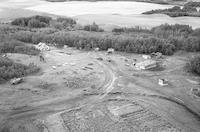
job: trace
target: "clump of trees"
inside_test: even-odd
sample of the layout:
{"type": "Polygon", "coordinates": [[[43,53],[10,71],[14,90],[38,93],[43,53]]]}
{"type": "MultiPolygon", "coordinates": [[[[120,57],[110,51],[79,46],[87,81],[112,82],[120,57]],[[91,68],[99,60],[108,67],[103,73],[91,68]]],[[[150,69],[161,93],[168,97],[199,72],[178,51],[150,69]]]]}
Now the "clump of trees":
{"type": "MultiPolygon", "coordinates": [[[[0,27],[0,40],[2,34],[6,33],[7,40],[17,40],[26,43],[30,43],[37,44],[40,42],[44,42],[54,44],[59,47],[66,45],[72,47],[76,47],[80,49],[92,49],[98,46],[102,50],[106,50],[109,48],[113,48],[118,51],[134,53],[144,53],[161,52],[166,55],[171,55],[178,50],[183,50],[192,52],[196,52],[200,51],[200,30],[198,29],[193,30],[191,26],[177,24],[173,25],[165,24],[155,27],[151,29],[144,29],[139,27],[127,28],[116,28],[111,31],[114,33],[106,32],[100,32],[101,30],[98,25],[94,23],[91,25],[86,25],[83,29],[87,31],[78,30],[74,31],[64,30],[69,26],[76,24],[76,21],[70,18],[59,18],[55,20],[51,20],[49,27],[39,29],[31,28],[26,27],[14,30],[10,26],[8,31],[4,27],[2,33],[0,27]],[[52,22],[56,22],[60,23],[62,28],[59,29],[52,26],[52,22]]],[[[9,44],[5,43],[1,48],[2,52],[15,52],[29,54],[35,51],[34,55],[39,53],[32,47],[24,47],[24,45],[18,45],[14,43],[9,44]]],[[[176,11],[176,8],[172,9],[176,11]]],[[[5,36],[1,38],[5,38],[5,36]]]]}
{"type": "Polygon", "coordinates": [[[71,32],[60,31],[49,34],[40,33],[40,32],[21,31],[13,34],[14,38],[20,41],[28,43],[32,43],[36,44],[40,42],[52,43],[56,43],[60,47],[66,45],[83,49],[92,49],[98,46],[102,50],[106,50],[109,48],[113,48],[118,51],[134,53],[144,53],[161,52],[166,55],[172,55],[175,51],[180,50],[191,51],[193,52],[200,51],[200,40],[198,36],[198,30],[194,30],[190,26],[186,25],[178,25],[180,24],[172,25],[164,24],[151,29],[146,32],[150,35],[143,37],[142,35],[138,37],[134,37],[125,33],[117,35],[110,33],[89,32],[77,31],[69,31],[71,32]]]}
{"type": "Polygon", "coordinates": [[[141,14],[159,14],[159,13],[168,15],[168,16],[172,17],[187,16],[200,17],[200,12],[198,12],[196,8],[192,6],[184,5],[185,6],[181,9],[179,6],[175,6],[171,8],[165,9],[159,9],[148,11],[141,14]]]}
{"type": "Polygon", "coordinates": [[[104,30],[98,26],[94,21],[92,25],[85,25],[83,28],[83,30],[88,31],[101,32],[105,31],[104,30]]]}
{"type": "Polygon", "coordinates": [[[160,38],[178,37],[182,37],[187,38],[193,31],[192,27],[188,25],[182,25],[178,24],[172,25],[166,24],[162,24],[162,25],[152,28],[151,31],[154,35],[160,38]]]}
{"type": "Polygon", "coordinates": [[[70,18],[66,18],[60,17],[55,20],[52,20],[51,22],[51,26],[55,27],[54,28],[62,30],[63,29],[69,28],[73,28],[77,23],[74,19],[70,18]]]}
{"type": "Polygon", "coordinates": [[[65,17],[59,17],[56,19],[52,19],[51,17],[45,16],[41,16],[37,15],[37,16],[28,17],[18,18],[12,21],[11,24],[17,26],[33,28],[37,28],[52,27],[56,29],[63,30],[61,29],[73,28],[77,23],[74,19],[65,17]]]}
{"type": "Polygon", "coordinates": [[[36,28],[40,28],[49,26],[49,24],[52,19],[51,17],[44,16],[40,16],[38,15],[36,16],[28,17],[18,18],[12,21],[11,24],[13,25],[25,27],[36,28]]]}
{"type": "Polygon", "coordinates": [[[27,66],[19,63],[16,63],[9,59],[5,57],[0,57],[0,83],[4,83],[6,81],[15,77],[20,77],[25,76],[29,74],[38,72],[41,69],[37,67],[37,66],[32,63],[27,66]]]}
{"type": "Polygon", "coordinates": [[[200,56],[195,56],[197,57],[192,58],[186,65],[187,70],[198,75],[200,75],[200,56]]]}
{"type": "Polygon", "coordinates": [[[113,48],[118,51],[134,53],[142,53],[161,52],[164,54],[169,55],[173,54],[176,48],[175,46],[164,39],[159,38],[155,37],[145,38],[136,38],[124,35],[114,36],[116,35],[108,34],[110,35],[93,34],[89,32],[80,33],[62,32],[63,31],[47,35],[43,35],[41,36],[36,33],[29,33],[31,34],[23,33],[23,34],[28,36],[26,36],[22,38],[22,35],[16,34],[17,35],[16,39],[32,43],[42,41],[42,42],[55,43],[60,47],[66,45],[70,46],[71,47],[75,47],[83,49],[92,49],[96,47],[98,47],[102,50],[106,50],[109,48],[113,48]]]}

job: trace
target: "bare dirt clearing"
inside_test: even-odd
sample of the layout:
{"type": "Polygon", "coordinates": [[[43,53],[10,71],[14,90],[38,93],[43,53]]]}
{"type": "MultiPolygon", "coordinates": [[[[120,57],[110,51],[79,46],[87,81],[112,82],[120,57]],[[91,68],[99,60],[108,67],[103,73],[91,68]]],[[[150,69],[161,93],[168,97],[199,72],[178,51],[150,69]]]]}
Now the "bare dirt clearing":
{"type": "Polygon", "coordinates": [[[183,68],[185,63],[193,54],[187,53],[162,58],[164,69],[158,71],[136,70],[132,64],[135,58],[138,62],[143,60],[142,55],[134,54],[114,53],[107,56],[105,52],[81,51],[71,48],[65,48],[61,49],[51,48],[51,50],[43,53],[45,61],[41,62],[39,57],[16,54],[8,54],[9,58],[20,63],[27,64],[34,62],[43,69],[37,74],[26,77],[23,83],[13,86],[8,83],[0,86],[0,131],[15,132],[68,132],[91,131],[100,132],[104,131],[111,132],[191,132],[198,132],[200,128],[200,104],[199,99],[191,95],[191,88],[199,88],[199,83],[193,83],[200,81],[199,77],[186,73],[183,68]],[[164,87],[158,85],[158,78],[164,78],[169,80],[169,85],[164,87]],[[104,60],[97,60],[101,57],[104,60]]]}

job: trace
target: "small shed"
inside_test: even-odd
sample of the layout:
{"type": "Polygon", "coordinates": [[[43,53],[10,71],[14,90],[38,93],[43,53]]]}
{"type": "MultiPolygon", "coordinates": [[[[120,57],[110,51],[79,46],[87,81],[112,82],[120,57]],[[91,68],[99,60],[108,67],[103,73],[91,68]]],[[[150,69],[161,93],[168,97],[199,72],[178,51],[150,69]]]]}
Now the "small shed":
{"type": "Polygon", "coordinates": [[[114,51],[114,49],[112,48],[108,48],[107,52],[108,54],[112,54],[114,51]]]}
{"type": "Polygon", "coordinates": [[[158,84],[162,86],[167,86],[168,85],[168,81],[165,79],[159,79],[158,84]]]}

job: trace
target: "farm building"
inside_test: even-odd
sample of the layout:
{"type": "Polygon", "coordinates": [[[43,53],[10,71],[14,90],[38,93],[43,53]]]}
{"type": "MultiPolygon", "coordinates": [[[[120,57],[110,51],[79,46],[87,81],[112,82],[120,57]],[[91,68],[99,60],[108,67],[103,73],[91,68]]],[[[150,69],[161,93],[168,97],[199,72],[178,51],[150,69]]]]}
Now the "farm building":
{"type": "Polygon", "coordinates": [[[143,70],[145,70],[155,68],[157,67],[157,62],[153,60],[146,60],[142,62],[140,62],[135,64],[136,69],[143,70]]]}

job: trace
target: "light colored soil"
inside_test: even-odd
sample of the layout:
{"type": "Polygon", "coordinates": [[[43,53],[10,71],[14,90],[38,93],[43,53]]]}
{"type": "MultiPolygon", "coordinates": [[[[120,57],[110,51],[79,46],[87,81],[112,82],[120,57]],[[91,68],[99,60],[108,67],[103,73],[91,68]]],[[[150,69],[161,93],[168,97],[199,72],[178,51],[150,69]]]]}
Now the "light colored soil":
{"type": "Polygon", "coordinates": [[[193,82],[200,82],[200,77],[195,76],[184,71],[184,65],[189,58],[195,54],[191,53],[178,53],[172,56],[161,59],[163,63],[163,70],[155,71],[139,71],[132,67],[133,58],[139,62],[144,60],[141,55],[137,54],[115,53],[107,56],[105,52],[81,51],[71,48],[67,48],[61,49],[51,48],[51,51],[47,51],[43,53],[46,62],[40,62],[38,57],[19,54],[8,54],[9,58],[19,63],[28,64],[32,62],[41,67],[41,71],[37,74],[25,77],[25,81],[21,84],[12,86],[8,83],[0,85],[0,131],[6,130],[9,132],[21,131],[19,132],[30,132],[34,131],[43,132],[66,132],[93,131],[98,132],[102,131],[119,132],[138,131],[159,132],[163,131],[172,132],[198,132],[200,128],[199,116],[200,104],[199,99],[194,97],[190,92],[191,88],[198,88],[199,84],[193,82]],[[158,85],[158,78],[163,78],[169,80],[170,85],[163,87],[158,85]],[[96,60],[97,57],[102,57],[103,61],[96,60]]]}

